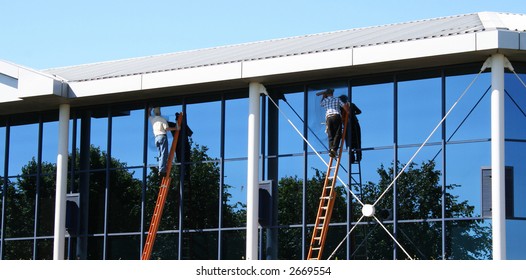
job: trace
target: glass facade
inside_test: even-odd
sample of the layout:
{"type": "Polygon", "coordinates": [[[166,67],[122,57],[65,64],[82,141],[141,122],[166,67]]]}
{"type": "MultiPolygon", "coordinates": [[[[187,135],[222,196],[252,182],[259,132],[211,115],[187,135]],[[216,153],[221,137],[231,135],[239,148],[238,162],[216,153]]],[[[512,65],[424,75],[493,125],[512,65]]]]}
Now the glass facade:
{"type": "MultiPolygon", "coordinates": [[[[333,87],[335,96],[345,95],[360,108],[361,146],[363,157],[359,164],[352,161],[350,148],[345,147],[339,176],[344,183],[338,182],[336,199],[323,258],[340,259],[491,259],[491,220],[484,216],[484,190],[481,170],[491,165],[490,142],[490,115],[491,73],[484,73],[478,76],[472,65],[456,67],[281,85],[266,85],[270,96],[261,96],[261,181],[272,181],[271,198],[259,209],[271,220],[260,227],[259,255],[261,259],[305,259],[308,251],[328,158],[328,145],[324,115],[317,92],[333,87]],[[378,220],[361,216],[361,203],[375,204],[378,220]]],[[[169,99],[72,108],[70,119],[67,229],[65,255],[69,259],[140,259],[156,201],[161,178],[157,174],[157,152],[146,108],[162,104],[161,114],[171,122],[176,122],[176,113],[183,112],[187,129],[182,131],[174,165],[171,172],[172,180],[151,259],[206,260],[239,260],[245,258],[247,189],[247,136],[249,100],[247,89],[185,96],[169,99]]],[[[0,259],[52,259],[58,124],[58,112],[42,112],[30,115],[11,115],[0,120],[0,170],[1,174],[0,259]]],[[[510,214],[507,218],[507,259],[526,259],[526,242],[521,238],[526,230],[526,166],[523,159],[526,155],[526,88],[512,72],[505,76],[506,104],[506,166],[512,167],[510,214]]],[[[169,134],[169,144],[175,139],[169,134]]]]}

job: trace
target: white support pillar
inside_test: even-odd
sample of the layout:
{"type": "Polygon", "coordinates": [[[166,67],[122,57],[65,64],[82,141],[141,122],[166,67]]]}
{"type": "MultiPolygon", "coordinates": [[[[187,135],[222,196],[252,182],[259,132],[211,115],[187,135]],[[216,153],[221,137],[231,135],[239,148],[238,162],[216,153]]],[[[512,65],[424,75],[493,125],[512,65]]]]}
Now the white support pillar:
{"type": "Polygon", "coordinates": [[[249,105],[248,128],[248,153],[247,176],[247,222],[246,245],[246,260],[258,260],[258,218],[259,196],[259,166],[260,120],[260,94],[262,91],[262,85],[258,83],[249,83],[249,105]]]}
{"type": "Polygon", "coordinates": [[[53,259],[56,260],[64,260],[65,236],[66,204],[67,179],[68,163],[68,146],[69,128],[70,106],[69,104],[61,104],[59,108],[59,123],[58,146],[57,164],[56,185],[55,213],[54,230],[54,236],[53,259]]]}
{"type": "Polygon", "coordinates": [[[504,69],[506,60],[503,54],[494,54],[491,58],[491,81],[492,85],[491,102],[491,165],[492,169],[491,173],[492,191],[492,220],[493,260],[506,260],[506,230],[505,225],[506,221],[505,212],[505,169],[504,114],[504,69]]]}

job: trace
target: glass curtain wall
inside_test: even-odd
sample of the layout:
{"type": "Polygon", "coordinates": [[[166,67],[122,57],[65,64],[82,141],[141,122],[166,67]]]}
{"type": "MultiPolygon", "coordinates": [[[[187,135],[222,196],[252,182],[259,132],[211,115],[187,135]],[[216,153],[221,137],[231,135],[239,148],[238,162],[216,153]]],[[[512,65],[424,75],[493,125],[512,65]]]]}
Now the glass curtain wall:
{"type": "MultiPolygon", "coordinates": [[[[281,86],[268,86],[270,97],[261,96],[261,179],[272,182],[271,196],[261,218],[260,239],[260,259],[306,259],[329,155],[324,112],[317,93],[328,88],[334,89],[334,96],[344,96],[362,112],[357,116],[360,133],[353,129],[350,137],[359,138],[361,157],[358,162],[354,142],[344,144],[343,159],[338,176],[336,200],[323,258],[348,259],[491,259],[491,220],[487,214],[484,172],[491,165],[490,136],[490,73],[476,75],[471,67],[351,78],[281,86]],[[362,204],[375,204],[376,217],[362,217],[362,204]]],[[[73,206],[68,212],[66,255],[68,259],[140,259],[160,185],[157,164],[158,153],[148,116],[148,107],[162,104],[161,113],[169,122],[175,123],[177,113],[183,113],[187,129],[180,130],[169,192],[151,259],[244,259],[245,251],[248,101],[248,89],[200,96],[73,109],[70,124],[70,151],[68,194],[73,206]]],[[[20,115],[4,118],[0,129],[0,166],[2,181],[0,205],[1,259],[52,259],[58,114],[45,112],[26,122],[20,115]]],[[[522,158],[526,136],[522,128],[526,118],[525,85],[511,72],[506,77],[506,163],[512,174],[508,197],[512,206],[507,221],[509,259],[524,259],[526,245],[520,237],[525,231],[526,210],[523,205],[525,173],[522,158]]],[[[174,135],[168,133],[168,143],[173,143],[174,135]]]]}

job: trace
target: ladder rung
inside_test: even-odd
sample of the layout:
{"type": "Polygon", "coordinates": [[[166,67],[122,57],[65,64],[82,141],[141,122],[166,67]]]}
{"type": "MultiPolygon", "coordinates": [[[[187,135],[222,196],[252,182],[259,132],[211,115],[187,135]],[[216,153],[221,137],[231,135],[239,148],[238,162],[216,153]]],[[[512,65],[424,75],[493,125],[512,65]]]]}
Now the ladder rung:
{"type": "Polygon", "coordinates": [[[311,250],[319,250],[322,248],[318,247],[315,247],[311,248],[311,250]]]}

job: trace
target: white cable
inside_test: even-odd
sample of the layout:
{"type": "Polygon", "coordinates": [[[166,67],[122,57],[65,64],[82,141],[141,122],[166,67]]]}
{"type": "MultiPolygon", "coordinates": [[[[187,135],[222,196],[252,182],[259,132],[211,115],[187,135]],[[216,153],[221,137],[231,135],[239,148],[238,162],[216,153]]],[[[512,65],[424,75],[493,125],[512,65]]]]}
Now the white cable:
{"type": "Polygon", "coordinates": [[[337,246],[328,258],[328,260],[330,260],[341,246],[348,237],[357,226],[360,222],[365,216],[363,214],[360,218],[343,239],[337,246]]]}
{"type": "Polygon", "coordinates": [[[374,218],[386,232],[393,240],[403,251],[407,256],[409,259],[413,260],[413,259],[408,253],[401,245],[396,239],[382,223],[378,220],[376,216],[373,216],[374,218]]]}

